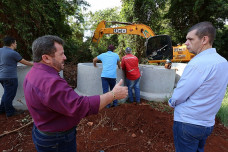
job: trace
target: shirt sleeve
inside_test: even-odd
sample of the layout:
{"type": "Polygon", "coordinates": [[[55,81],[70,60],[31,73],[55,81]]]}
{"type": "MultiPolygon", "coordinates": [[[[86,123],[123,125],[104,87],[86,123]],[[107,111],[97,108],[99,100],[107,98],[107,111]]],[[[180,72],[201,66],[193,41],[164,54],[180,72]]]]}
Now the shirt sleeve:
{"type": "Polygon", "coordinates": [[[43,101],[46,106],[55,111],[64,115],[75,117],[79,118],[80,119],[92,114],[97,114],[99,110],[100,102],[100,97],[99,95],[93,96],[80,96],[70,87],[69,86],[65,80],[60,78],[60,79],[49,80],[49,82],[52,81],[49,86],[50,86],[46,91],[45,96],[43,101]]]}
{"type": "Polygon", "coordinates": [[[98,61],[99,60],[102,60],[102,54],[101,54],[97,56],[98,61]]]}
{"type": "Polygon", "coordinates": [[[169,99],[168,104],[172,107],[174,107],[182,103],[187,101],[194,92],[201,86],[205,79],[205,76],[208,75],[204,73],[208,72],[203,67],[191,65],[186,67],[178,83],[176,88],[174,90],[172,97],[169,99]]]}
{"type": "Polygon", "coordinates": [[[22,60],[23,59],[21,55],[17,52],[15,51],[13,56],[16,61],[18,62],[22,60]]]}

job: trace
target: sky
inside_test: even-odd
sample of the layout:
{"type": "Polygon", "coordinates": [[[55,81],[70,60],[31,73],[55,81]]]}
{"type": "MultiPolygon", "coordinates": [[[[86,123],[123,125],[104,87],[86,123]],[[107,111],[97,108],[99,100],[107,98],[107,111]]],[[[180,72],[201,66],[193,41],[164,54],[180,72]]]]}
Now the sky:
{"type": "Polygon", "coordinates": [[[92,11],[94,13],[96,11],[105,9],[109,8],[113,8],[117,6],[117,7],[120,6],[121,6],[121,0],[86,0],[91,6],[92,7],[88,7],[88,11],[92,11]]]}
{"type": "MultiPolygon", "coordinates": [[[[86,0],[90,5],[90,7],[88,7],[87,12],[92,11],[90,12],[95,13],[97,11],[110,8],[119,7],[121,6],[121,0],[86,0]]],[[[84,34],[84,36],[89,36],[93,35],[93,31],[87,30],[86,30],[84,34]]],[[[84,37],[84,41],[86,40],[84,37]]]]}

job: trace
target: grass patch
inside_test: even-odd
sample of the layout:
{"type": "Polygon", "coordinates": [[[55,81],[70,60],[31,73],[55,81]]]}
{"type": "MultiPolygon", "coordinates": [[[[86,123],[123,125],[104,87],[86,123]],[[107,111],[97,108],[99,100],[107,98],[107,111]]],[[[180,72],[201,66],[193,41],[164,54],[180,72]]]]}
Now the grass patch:
{"type": "MultiPolygon", "coordinates": [[[[219,110],[216,116],[222,123],[225,127],[228,127],[228,88],[227,88],[224,98],[222,102],[221,108],[219,110]]],[[[173,113],[173,109],[168,106],[167,101],[165,102],[157,102],[149,101],[148,104],[153,108],[158,111],[165,112],[172,114],[173,113]]]]}
{"type": "Polygon", "coordinates": [[[227,88],[224,98],[222,102],[221,108],[220,109],[218,113],[217,112],[217,116],[224,125],[224,126],[228,127],[228,88],[227,88]]]}
{"type": "Polygon", "coordinates": [[[154,109],[158,111],[165,112],[170,113],[168,114],[173,114],[173,108],[169,107],[170,106],[166,103],[168,102],[159,102],[149,101],[148,104],[154,109]]]}
{"type": "MultiPolygon", "coordinates": [[[[225,127],[228,127],[228,88],[227,88],[224,98],[222,102],[221,108],[219,110],[216,116],[222,123],[225,127]]],[[[149,101],[148,104],[153,108],[158,111],[165,112],[172,114],[173,113],[173,109],[172,108],[168,106],[167,102],[168,100],[164,102],[157,102],[149,101]]]]}

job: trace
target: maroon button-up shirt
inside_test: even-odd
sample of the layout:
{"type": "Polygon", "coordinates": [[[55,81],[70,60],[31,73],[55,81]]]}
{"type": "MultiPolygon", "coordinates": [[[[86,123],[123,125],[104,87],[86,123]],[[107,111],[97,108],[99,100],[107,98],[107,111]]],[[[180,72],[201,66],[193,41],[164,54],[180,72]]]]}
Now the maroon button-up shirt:
{"type": "Polygon", "coordinates": [[[44,64],[40,63],[34,63],[34,65],[31,69],[27,74],[23,84],[25,98],[28,109],[33,119],[35,124],[40,131],[54,132],[65,131],[72,128],[78,124],[82,118],[92,114],[97,114],[99,110],[100,100],[100,95],[94,96],[79,96],[68,84],[65,80],[60,77],[57,71],[53,68],[44,64]]]}

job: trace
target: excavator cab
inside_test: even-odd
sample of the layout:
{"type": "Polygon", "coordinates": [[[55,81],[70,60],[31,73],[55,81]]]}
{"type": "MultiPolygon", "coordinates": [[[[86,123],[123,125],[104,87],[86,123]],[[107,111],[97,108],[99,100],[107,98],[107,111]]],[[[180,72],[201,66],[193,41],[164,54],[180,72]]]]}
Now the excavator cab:
{"type": "Polygon", "coordinates": [[[146,55],[148,59],[154,62],[158,62],[155,60],[168,60],[166,59],[172,60],[173,58],[173,51],[171,39],[168,35],[156,35],[158,36],[154,36],[147,39],[146,46],[146,55]]]}

